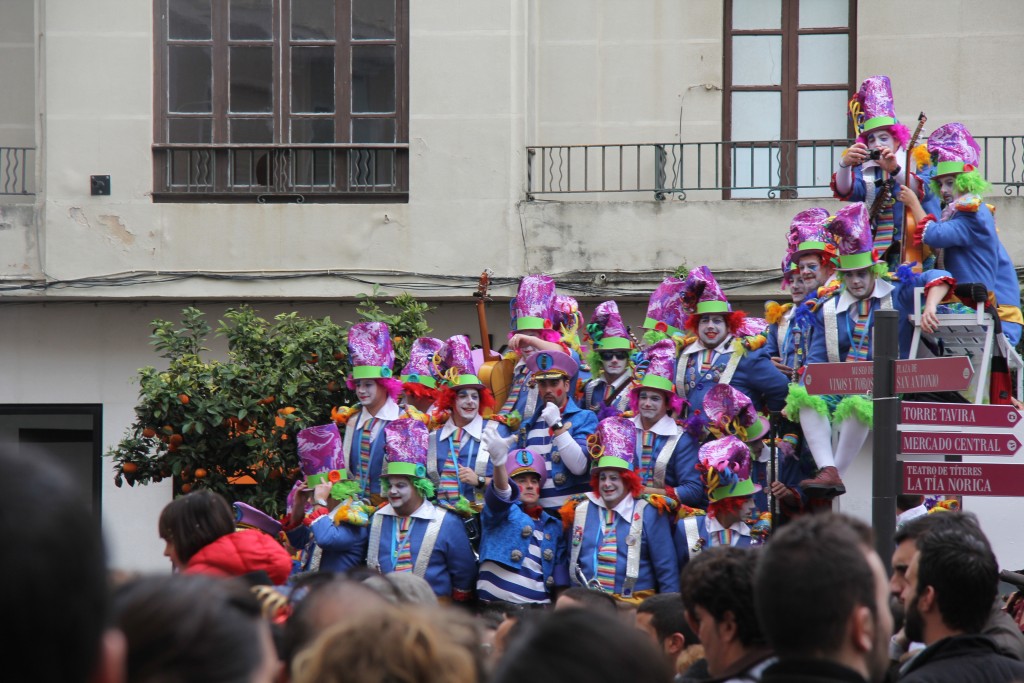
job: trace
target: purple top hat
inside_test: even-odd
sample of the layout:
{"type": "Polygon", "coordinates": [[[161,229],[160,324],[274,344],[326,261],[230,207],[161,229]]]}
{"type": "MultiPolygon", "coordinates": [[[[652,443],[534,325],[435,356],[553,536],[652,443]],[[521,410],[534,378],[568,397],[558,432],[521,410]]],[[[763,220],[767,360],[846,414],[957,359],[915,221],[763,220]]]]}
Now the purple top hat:
{"type": "Polygon", "coordinates": [[[601,302],[596,308],[587,327],[587,331],[594,342],[594,347],[599,350],[622,349],[630,349],[632,345],[615,300],[601,302]]]}
{"type": "Polygon", "coordinates": [[[681,297],[684,284],[683,280],[675,277],[666,277],[658,286],[650,296],[646,317],[643,325],[645,329],[659,330],[670,335],[682,335],[682,329],[685,323],[686,315],[683,310],[681,297]]]}
{"type": "Polygon", "coordinates": [[[532,354],[525,359],[525,365],[534,379],[572,378],[578,370],[578,364],[571,355],[562,351],[540,351],[532,354]]]}
{"type": "Polygon", "coordinates": [[[409,418],[401,418],[386,423],[384,427],[385,441],[385,475],[399,475],[422,478],[426,476],[426,466],[428,446],[428,428],[423,422],[409,418]]]}
{"type": "Polygon", "coordinates": [[[305,428],[296,434],[296,441],[300,467],[306,478],[306,486],[309,490],[321,483],[348,478],[342,438],[336,424],[332,423],[305,428]],[[338,473],[332,476],[331,472],[338,473]]]}
{"type": "Polygon", "coordinates": [[[726,436],[706,443],[699,448],[699,462],[706,468],[705,478],[710,500],[716,501],[726,498],[752,495],[762,489],[750,479],[751,467],[751,457],[749,449],[743,441],[734,436],[726,436]]]}
{"type": "Polygon", "coordinates": [[[724,314],[730,312],[730,306],[724,294],[709,268],[705,266],[701,266],[690,271],[684,283],[683,298],[683,309],[689,315],[699,315],[713,313],[724,314]]]}
{"type": "Polygon", "coordinates": [[[743,441],[748,442],[762,438],[767,430],[767,424],[758,414],[749,397],[729,385],[717,384],[706,393],[703,404],[706,418],[710,424],[723,434],[741,436],[743,441]],[[744,433],[739,434],[740,427],[744,433]]]}
{"type": "Polygon", "coordinates": [[[446,340],[438,353],[438,364],[437,371],[453,389],[470,388],[483,389],[484,385],[475,373],[472,357],[472,351],[468,337],[464,335],[455,335],[446,340]]]}
{"type": "Polygon", "coordinates": [[[870,222],[869,210],[863,202],[855,202],[847,205],[837,212],[826,228],[835,237],[838,247],[838,270],[843,271],[857,270],[870,267],[878,262],[873,253],[873,239],[870,222]]]}
{"type": "Polygon", "coordinates": [[[434,356],[443,347],[443,342],[439,339],[428,337],[421,337],[414,340],[410,350],[409,359],[402,371],[401,378],[402,383],[417,383],[432,388],[436,388],[436,381],[432,374],[434,356]]]}
{"type": "Polygon", "coordinates": [[[395,358],[388,327],[384,322],[363,322],[351,325],[348,335],[348,352],[352,367],[352,379],[387,378],[391,377],[395,358]]]}
{"type": "Polygon", "coordinates": [[[638,369],[644,373],[639,386],[654,388],[671,393],[675,392],[674,379],[676,356],[676,347],[674,341],[670,339],[663,339],[644,349],[642,359],[638,365],[638,369]]]}
{"type": "Polygon", "coordinates": [[[282,524],[262,511],[243,502],[232,502],[235,518],[236,525],[244,527],[258,529],[276,538],[278,534],[282,531],[282,524]]]}
{"type": "Polygon", "coordinates": [[[632,471],[636,447],[637,432],[634,423],[626,418],[617,416],[606,418],[600,421],[593,435],[587,438],[591,456],[595,459],[593,470],[611,468],[628,470],[632,471]]]}
{"type": "Polygon", "coordinates": [[[856,130],[859,135],[865,134],[877,128],[894,126],[897,122],[890,79],[885,75],[871,76],[863,81],[859,90],[849,103],[849,110],[856,130]]]}
{"type": "Polygon", "coordinates": [[[938,128],[928,137],[927,148],[937,162],[936,166],[935,177],[972,171],[976,169],[980,160],[980,148],[968,130],[963,124],[955,122],[946,124],[938,128]]]}
{"type": "Polygon", "coordinates": [[[829,257],[834,256],[836,252],[836,248],[832,241],[831,236],[824,226],[824,222],[831,214],[824,208],[815,207],[799,212],[791,221],[788,236],[788,251],[794,264],[801,256],[811,253],[827,253],[829,257]]]}
{"type": "Polygon", "coordinates": [[[555,294],[552,310],[552,320],[553,328],[556,329],[563,327],[568,330],[575,324],[579,323],[581,319],[578,302],[575,298],[565,295],[555,294]]]}
{"type": "Polygon", "coordinates": [[[735,335],[739,337],[755,336],[759,335],[768,328],[768,324],[767,320],[761,317],[751,316],[746,316],[736,330],[735,335]]]}
{"type": "Polygon", "coordinates": [[[526,275],[520,282],[516,297],[510,302],[512,322],[512,329],[517,330],[535,330],[552,328],[553,311],[555,299],[555,281],[547,275],[526,275]]]}
{"type": "Polygon", "coordinates": [[[514,449],[509,451],[505,466],[508,475],[510,479],[522,474],[531,472],[537,474],[540,479],[540,485],[542,488],[547,478],[547,466],[544,458],[527,449],[514,449]]]}

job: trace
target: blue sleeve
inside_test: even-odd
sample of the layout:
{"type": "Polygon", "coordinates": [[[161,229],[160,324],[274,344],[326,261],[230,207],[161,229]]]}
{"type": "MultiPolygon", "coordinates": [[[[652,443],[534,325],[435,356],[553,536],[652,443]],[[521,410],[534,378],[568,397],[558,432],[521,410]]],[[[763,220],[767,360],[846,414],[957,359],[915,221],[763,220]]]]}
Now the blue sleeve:
{"type": "Polygon", "coordinates": [[[463,591],[472,591],[476,584],[477,572],[477,561],[461,520],[456,515],[448,513],[443,523],[446,528],[444,551],[447,570],[451,579],[451,584],[454,590],[463,591]]]}
{"type": "MultiPolygon", "coordinates": [[[[899,281],[896,285],[893,298],[895,307],[902,313],[901,322],[905,319],[906,315],[914,314],[914,290],[925,286],[937,280],[944,278],[954,278],[947,270],[932,269],[921,273],[914,273],[912,279],[899,281]]],[[[923,306],[926,297],[922,294],[921,301],[923,306]]]]}
{"type": "Polygon", "coordinates": [[[987,232],[976,214],[956,211],[950,219],[944,221],[940,220],[931,221],[927,224],[923,239],[924,243],[932,248],[969,247],[977,240],[988,237],[987,232]]]}
{"type": "MultiPolygon", "coordinates": [[[[556,538],[555,558],[552,576],[556,587],[565,587],[571,584],[569,569],[569,555],[566,536],[560,532],[556,538]]],[[[559,531],[561,526],[561,522],[559,520],[558,525],[559,531]]]]}
{"type": "Polygon", "coordinates": [[[345,552],[361,544],[364,546],[363,553],[365,556],[365,546],[368,541],[368,526],[356,526],[346,523],[334,524],[329,513],[317,519],[309,527],[317,544],[323,548],[338,552],[345,552]]]}
{"type": "Polygon", "coordinates": [[[294,548],[301,549],[308,543],[310,536],[309,528],[305,524],[301,524],[291,530],[286,532],[286,536],[289,542],[294,548]]]}
{"type": "MultiPolygon", "coordinates": [[[[808,348],[805,364],[828,362],[828,356],[825,335],[822,307],[827,304],[827,300],[819,306],[813,317],[813,324],[811,328],[811,342],[808,348]]],[[[801,375],[801,384],[803,381],[803,375],[801,375]]]]}
{"type": "Polygon", "coordinates": [[[765,406],[771,411],[781,410],[784,405],[788,391],[788,379],[782,372],[777,369],[763,349],[750,353],[752,362],[751,372],[756,383],[754,387],[759,393],[763,394],[765,406]]]}
{"type": "Polygon", "coordinates": [[[598,422],[596,413],[590,410],[581,409],[572,415],[571,419],[572,425],[570,430],[573,438],[582,448],[584,453],[588,453],[587,437],[594,433],[597,427],[598,422]]]}
{"type": "Polygon", "coordinates": [[[671,523],[668,516],[659,513],[657,509],[649,504],[644,512],[645,516],[644,531],[648,540],[648,550],[653,573],[657,581],[658,592],[679,592],[679,567],[672,537],[671,523]]]}
{"type": "Polygon", "coordinates": [[[512,493],[509,501],[507,502],[498,497],[494,488],[493,481],[489,482],[485,490],[484,499],[484,504],[485,508],[488,512],[492,513],[495,518],[507,518],[508,512],[513,504],[519,499],[519,489],[516,483],[510,479],[509,483],[512,493]]]}
{"type": "Polygon", "coordinates": [[[860,166],[853,167],[853,179],[851,189],[849,195],[841,195],[837,189],[834,194],[836,198],[844,201],[853,202],[864,201],[866,194],[866,186],[863,177],[863,173],[860,166]]]}
{"type": "Polygon", "coordinates": [[[679,439],[673,452],[671,469],[666,475],[666,485],[672,487],[680,503],[693,507],[703,507],[705,499],[705,489],[697,468],[699,446],[689,434],[685,433],[679,439]]]}
{"type": "Polygon", "coordinates": [[[778,324],[771,324],[765,331],[766,339],[766,343],[764,347],[765,351],[769,358],[780,357],[778,339],[778,332],[779,328],[778,324]]]}

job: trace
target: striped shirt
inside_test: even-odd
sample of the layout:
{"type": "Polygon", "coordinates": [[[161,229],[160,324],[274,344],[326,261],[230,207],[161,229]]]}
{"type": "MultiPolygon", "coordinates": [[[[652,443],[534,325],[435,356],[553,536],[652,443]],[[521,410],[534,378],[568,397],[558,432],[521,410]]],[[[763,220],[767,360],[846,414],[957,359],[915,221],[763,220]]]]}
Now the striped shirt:
{"type": "Polygon", "coordinates": [[[543,540],[543,532],[536,522],[527,553],[523,560],[521,568],[517,570],[493,561],[481,562],[477,587],[478,599],[489,602],[500,601],[518,604],[531,603],[551,603],[550,597],[544,583],[541,556],[541,544],[543,540]]]}

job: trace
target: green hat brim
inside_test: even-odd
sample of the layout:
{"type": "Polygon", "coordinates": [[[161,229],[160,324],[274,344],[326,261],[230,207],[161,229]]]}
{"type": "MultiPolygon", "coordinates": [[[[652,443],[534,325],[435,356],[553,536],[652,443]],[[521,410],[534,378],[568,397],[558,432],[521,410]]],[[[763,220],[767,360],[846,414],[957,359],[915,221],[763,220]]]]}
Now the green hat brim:
{"type": "Polygon", "coordinates": [[[451,388],[456,391],[460,389],[475,388],[479,390],[486,388],[482,381],[477,376],[473,374],[466,373],[459,376],[455,384],[451,385],[451,388]]]}
{"type": "Polygon", "coordinates": [[[866,134],[876,129],[884,127],[890,127],[896,124],[896,118],[885,116],[879,116],[866,120],[863,125],[862,130],[862,134],[866,134]]]}
{"type": "Polygon", "coordinates": [[[644,375],[640,383],[641,387],[653,388],[671,393],[675,391],[675,387],[673,382],[667,378],[649,373],[644,375]]]}
{"type": "Polygon", "coordinates": [[[436,388],[436,380],[432,377],[428,375],[423,375],[413,373],[406,375],[402,375],[400,379],[403,384],[408,383],[416,383],[431,388],[436,388]]]}
{"type": "Polygon", "coordinates": [[[607,350],[630,349],[632,345],[631,340],[627,338],[617,337],[604,337],[594,345],[597,350],[607,350]]]}
{"type": "Polygon", "coordinates": [[[521,316],[516,318],[516,330],[535,330],[546,329],[549,327],[545,325],[545,319],[533,316],[521,316]]]}
{"type": "Polygon", "coordinates": [[[593,467],[594,470],[607,469],[619,469],[632,471],[632,464],[621,458],[613,456],[601,456],[593,467]]]}
{"type": "Polygon", "coordinates": [[[755,484],[751,479],[746,479],[737,482],[730,486],[720,486],[709,494],[709,498],[714,501],[721,500],[725,498],[751,496],[761,490],[760,486],[755,484]]]}
{"type": "Polygon", "coordinates": [[[935,177],[953,174],[958,174],[964,172],[965,163],[961,161],[939,161],[936,166],[935,177]]]}
{"type": "Polygon", "coordinates": [[[384,471],[385,476],[405,476],[413,478],[419,478],[425,476],[425,467],[421,464],[406,462],[388,462],[384,471]]]}
{"type": "Polygon", "coordinates": [[[872,252],[869,251],[856,254],[842,255],[838,256],[837,270],[842,271],[848,271],[859,270],[869,268],[877,263],[872,252]]]}
{"type": "Polygon", "coordinates": [[[367,379],[390,378],[393,374],[390,368],[378,366],[354,366],[352,369],[352,377],[354,380],[367,379]]]}
{"type": "Polygon", "coordinates": [[[729,312],[729,304],[725,301],[719,301],[702,301],[697,303],[695,315],[710,314],[723,314],[729,312]]]}
{"type": "Polygon", "coordinates": [[[680,336],[684,333],[678,328],[649,317],[646,317],[643,326],[644,329],[655,330],[660,325],[665,325],[665,333],[671,336],[680,336]]]}

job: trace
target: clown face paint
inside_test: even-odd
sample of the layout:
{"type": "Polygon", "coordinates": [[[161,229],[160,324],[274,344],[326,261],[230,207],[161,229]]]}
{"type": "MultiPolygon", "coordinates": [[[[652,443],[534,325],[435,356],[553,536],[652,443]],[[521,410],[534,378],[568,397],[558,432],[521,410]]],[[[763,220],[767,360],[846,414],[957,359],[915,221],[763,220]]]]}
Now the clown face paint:
{"type": "Polygon", "coordinates": [[[384,402],[379,399],[384,392],[378,384],[375,379],[360,379],[355,381],[355,391],[358,402],[364,407],[371,410],[384,402]]]}
{"type": "Polygon", "coordinates": [[[406,516],[415,511],[422,503],[422,498],[413,485],[411,480],[408,476],[392,475],[387,478],[388,486],[387,493],[388,501],[399,515],[406,516]]]}
{"type": "Polygon", "coordinates": [[[843,274],[843,280],[847,290],[856,300],[862,300],[870,296],[874,288],[875,276],[870,268],[848,271],[843,274]]]}
{"type": "Polygon", "coordinates": [[[664,393],[657,390],[645,389],[640,391],[638,398],[638,410],[645,427],[650,427],[667,414],[668,405],[664,393]]]}
{"type": "Polygon", "coordinates": [[[957,175],[946,175],[937,179],[939,184],[940,192],[943,203],[949,205],[959,198],[960,194],[955,185],[957,175]]]}
{"type": "Polygon", "coordinates": [[[604,351],[600,352],[601,363],[605,374],[608,378],[613,380],[622,375],[626,368],[628,356],[628,351],[624,349],[615,349],[617,350],[604,351]]]}
{"type": "Polygon", "coordinates": [[[536,382],[539,398],[542,403],[552,403],[560,408],[564,407],[567,403],[568,397],[569,379],[541,379],[536,382]]]}
{"type": "Polygon", "coordinates": [[[816,254],[808,254],[800,257],[797,261],[799,276],[804,282],[808,290],[822,286],[825,282],[826,276],[825,269],[822,265],[822,258],[816,254]]]}
{"type": "Polygon", "coordinates": [[[806,282],[802,278],[794,277],[790,284],[790,292],[793,302],[797,303],[802,302],[810,288],[806,282]]]}
{"type": "Polygon", "coordinates": [[[458,415],[466,424],[471,421],[478,415],[480,404],[479,393],[477,389],[473,388],[466,388],[458,391],[455,402],[455,408],[458,415]]]}
{"type": "Polygon", "coordinates": [[[620,472],[615,470],[605,469],[600,472],[598,481],[599,495],[602,500],[608,508],[612,508],[620,502],[626,495],[625,484],[620,472]]]}
{"type": "Polygon", "coordinates": [[[727,330],[724,316],[720,314],[707,314],[702,315],[698,323],[698,337],[701,343],[707,348],[714,348],[725,338],[727,330]]]}
{"type": "Polygon", "coordinates": [[[865,139],[866,145],[869,150],[880,149],[888,149],[892,151],[896,151],[896,140],[888,128],[881,128],[868,133],[865,139]]]}

